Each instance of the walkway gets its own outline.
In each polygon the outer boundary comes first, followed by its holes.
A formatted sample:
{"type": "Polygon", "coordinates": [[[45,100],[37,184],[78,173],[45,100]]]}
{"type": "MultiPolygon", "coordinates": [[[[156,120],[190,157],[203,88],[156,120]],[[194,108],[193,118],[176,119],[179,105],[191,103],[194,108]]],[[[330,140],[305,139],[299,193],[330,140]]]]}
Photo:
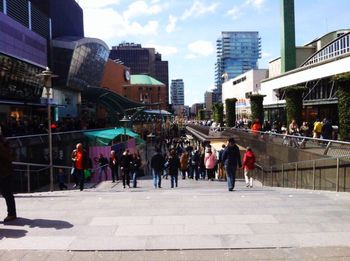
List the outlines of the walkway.
{"type": "MultiPolygon", "coordinates": [[[[151,180],[140,180],[140,188],[124,190],[121,185],[105,182],[96,188],[83,191],[64,191],[27,194],[20,194],[16,196],[19,219],[11,224],[0,224],[0,260],[10,260],[14,256],[19,260],[82,260],[82,256],[88,255],[90,260],[105,260],[98,256],[113,257],[111,260],[215,260],[213,257],[223,257],[216,260],[228,260],[243,255],[253,259],[264,256],[268,259],[291,258],[332,257],[350,257],[350,211],[350,194],[321,191],[312,191],[263,187],[246,188],[240,180],[234,192],[228,192],[225,182],[196,181],[190,180],[179,180],[179,188],[170,189],[169,180],[163,180],[163,189],[152,189],[151,180]],[[123,252],[119,250],[159,250],[148,252],[123,252]],[[113,255],[108,252],[89,252],[97,250],[119,251],[113,255]],[[90,251],[88,252],[66,252],[71,251],[90,251]],[[137,256],[144,259],[131,258],[137,256]]],[[[5,213],[5,203],[1,202],[0,213],[5,213]]]]}

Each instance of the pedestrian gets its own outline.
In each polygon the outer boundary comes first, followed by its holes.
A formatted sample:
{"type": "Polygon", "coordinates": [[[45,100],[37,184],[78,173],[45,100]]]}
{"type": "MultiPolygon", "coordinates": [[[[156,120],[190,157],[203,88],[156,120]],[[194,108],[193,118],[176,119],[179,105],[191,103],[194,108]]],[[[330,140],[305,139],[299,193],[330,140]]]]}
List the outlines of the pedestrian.
{"type": "Polygon", "coordinates": [[[178,173],[180,169],[180,160],[176,154],[176,152],[173,148],[170,152],[170,155],[166,164],[169,171],[169,173],[171,181],[171,188],[178,187],[178,173]]]}
{"type": "Polygon", "coordinates": [[[110,153],[109,166],[111,170],[112,179],[112,183],[115,183],[116,180],[119,180],[118,173],[118,160],[115,154],[115,152],[113,149],[110,153]]]}
{"type": "Polygon", "coordinates": [[[125,190],[126,184],[130,189],[130,164],[132,160],[132,158],[130,154],[128,149],[125,149],[120,159],[120,166],[122,178],[123,183],[123,187],[125,190]]]}
{"type": "Polygon", "coordinates": [[[222,146],[221,150],[219,150],[218,155],[218,178],[219,180],[226,179],[226,177],[224,169],[224,165],[222,160],[222,156],[224,151],[226,147],[225,143],[224,145],[223,143],[222,146]]]}
{"type": "Polygon", "coordinates": [[[209,180],[213,181],[214,177],[215,176],[214,171],[217,161],[217,159],[215,153],[213,153],[211,148],[208,148],[207,152],[204,159],[205,166],[208,178],[208,180],[209,180]]]}
{"type": "Polygon", "coordinates": [[[65,179],[66,177],[63,169],[62,168],[58,169],[58,171],[57,176],[60,190],[66,189],[68,188],[65,184],[65,179]]]}
{"type": "Polygon", "coordinates": [[[235,177],[237,166],[241,168],[242,166],[240,152],[238,147],[235,143],[235,139],[233,138],[229,138],[227,146],[224,152],[223,153],[223,161],[227,176],[228,188],[229,191],[233,191],[233,190],[235,186],[235,177]]]}
{"type": "Polygon", "coordinates": [[[2,195],[6,202],[7,208],[7,215],[3,221],[8,222],[16,219],[17,217],[16,210],[15,199],[13,195],[13,175],[12,158],[12,154],[9,146],[4,138],[0,133],[0,164],[1,168],[0,175],[0,190],[2,195]]]}
{"type": "Polygon", "coordinates": [[[180,167],[182,174],[182,179],[186,179],[186,172],[188,172],[188,166],[189,156],[187,151],[185,150],[184,150],[181,155],[180,158],[180,167]]]}
{"type": "Polygon", "coordinates": [[[76,185],[79,185],[80,191],[83,191],[84,187],[84,181],[85,179],[84,174],[84,170],[89,168],[89,158],[86,151],[83,148],[83,146],[81,142],[76,145],[76,149],[72,151],[71,157],[74,167],[74,173],[76,180],[76,185]]]}
{"type": "Polygon", "coordinates": [[[190,163],[190,169],[192,180],[193,178],[194,177],[196,181],[197,180],[199,179],[199,166],[200,156],[199,152],[197,148],[193,148],[195,149],[191,152],[190,163]]]}
{"type": "Polygon", "coordinates": [[[259,119],[257,118],[256,118],[251,127],[252,132],[255,133],[259,133],[257,132],[261,131],[262,127],[259,119]]]}
{"type": "Polygon", "coordinates": [[[332,139],[333,129],[333,128],[330,121],[326,118],[323,119],[322,134],[322,138],[325,139],[329,140],[332,139]]]}
{"type": "Polygon", "coordinates": [[[161,153],[160,149],[156,149],[156,154],[152,157],[151,161],[151,165],[153,177],[154,188],[161,188],[161,183],[162,175],[164,171],[165,160],[164,156],[161,153]]]}
{"type": "Polygon", "coordinates": [[[206,149],[202,148],[199,153],[199,170],[200,176],[202,180],[205,180],[206,176],[205,161],[204,163],[205,154],[205,150],[206,149]]]}
{"type": "Polygon", "coordinates": [[[136,152],[132,154],[131,166],[131,170],[133,183],[133,188],[136,188],[137,186],[137,178],[142,161],[141,162],[141,157],[138,152],[137,154],[136,152]]]}
{"type": "Polygon", "coordinates": [[[105,180],[109,179],[108,178],[107,174],[107,170],[109,163],[107,158],[101,153],[100,153],[98,158],[95,158],[95,162],[98,163],[99,167],[99,182],[103,181],[102,180],[103,172],[105,176],[105,180]]]}
{"type": "Polygon", "coordinates": [[[315,119],[317,120],[314,123],[313,134],[313,138],[320,138],[322,131],[323,124],[322,123],[319,119],[315,119]]]}
{"type": "Polygon", "coordinates": [[[244,171],[245,180],[246,184],[246,187],[250,187],[251,189],[253,186],[253,179],[254,175],[255,163],[256,160],[255,155],[250,147],[247,147],[246,150],[245,154],[244,154],[242,167],[244,171]]]}

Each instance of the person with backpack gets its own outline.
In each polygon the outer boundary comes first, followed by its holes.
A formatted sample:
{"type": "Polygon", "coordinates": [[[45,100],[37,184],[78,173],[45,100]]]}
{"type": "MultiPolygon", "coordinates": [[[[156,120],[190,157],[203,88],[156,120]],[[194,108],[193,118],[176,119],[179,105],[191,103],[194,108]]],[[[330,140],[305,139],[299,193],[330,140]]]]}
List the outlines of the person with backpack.
{"type": "Polygon", "coordinates": [[[247,147],[246,150],[245,154],[244,154],[242,167],[244,171],[245,180],[246,184],[246,187],[250,187],[251,189],[253,186],[253,179],[254,175],[255,163],[256,160],[255,155],[250,147],[247,147]]]}

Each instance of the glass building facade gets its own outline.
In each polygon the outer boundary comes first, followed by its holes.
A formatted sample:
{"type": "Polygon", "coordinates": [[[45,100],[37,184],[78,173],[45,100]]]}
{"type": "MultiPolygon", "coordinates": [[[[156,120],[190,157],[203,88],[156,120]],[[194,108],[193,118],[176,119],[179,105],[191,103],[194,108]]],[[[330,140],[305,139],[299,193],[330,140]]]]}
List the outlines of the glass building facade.
{"type": "Polygon", "coordinates": [[[102,79],[103,71],[109,55],[109,48],[104,42],[98,39],[90,38],[73,39],[69,37],[63,37],[65,38],[60,38],[53,41],[53,57],[54,55],[53,69],[61,76],[55,80],[55,84],[59,86],[65,86],[77,90],[82,90],[89,86],[99,86],[102,79]]]}
{"type": "Polygon", "coordinates": [[[258,69],[258,59],[261,58],[261,41],[258,32],[222,32],[221,37],[217,41],[217,62],[215,66],[215,84],[218,95],[218,101],[221,101],[222,85],[225,79],[230,79],[242,74],[252,69],[258,69]]]}
{"type": "Polygon", "coordinates": [[[171,81],[171,104],[174,105],[184,105],[184,83],[182,79],[176,79],[171,81]]]}

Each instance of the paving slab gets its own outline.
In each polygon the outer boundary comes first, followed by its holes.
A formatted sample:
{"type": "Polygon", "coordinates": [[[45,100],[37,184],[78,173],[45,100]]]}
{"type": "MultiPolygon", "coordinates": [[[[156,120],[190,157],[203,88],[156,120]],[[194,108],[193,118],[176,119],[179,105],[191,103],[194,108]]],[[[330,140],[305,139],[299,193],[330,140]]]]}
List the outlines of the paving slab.
{"type": "MultiPolygon", "coordinates": [[[[253,260],[258,257],[249,254],[249,250],[258,249],[274,259],[298,258],[297,252],[278,251],[274,254],[274,249],[302,249],[310,246],[310,259],[318,253],[312,249],[321,248],[341,249],[335,257],[349,256],[344,247],[350,246],[350,194],[324,191],[314,191],[263,187],[245,188],[243,181],[238,181],[235,192],[228,192],[226,182],[210,181],[179,180],[179,188],[171,189],[169,180],[163,180],[163,189],[153,189],[151,179],[139,180],[140,188],[122,190],[120,182],[116,185],[108,181],[103,183],[95,188],[82,191],[67,191],[45,192],[15,195],[19,219],[5,224],[0,221],[0,260],[12,260],[11,255],[18,259],[36,260],[58,260],[59,253],[65,253],[60,260],[72,260],[82,255],[79,251],[87,252],[85,260],[103,260],[103,254],[107,260],[126,260],[132,256],[139,260],[150,260],[147,256],[160,260],[162,256],[175,260],[211,260],[213,253],[220,253],[218,260],[225,260],[233,250],[247,249],[248,253],[235,252],[238,256],[245,255],[253,260]],[[185,251],[200,250],[209,251],[207,256],[193,252],[193,259],[185,251]],[[168,254],[172,251],[178,251],[176,255],[168,254]],[[17,257],[11,251],[18,251],[17,257]],[[46,250],[49,256],[45,256],[46,250]]],[[[4,202],[0,206],[0,213],[7,213],[4,202]]],[[[306,254],[301,251],[300,256],[306,254]]]]}

